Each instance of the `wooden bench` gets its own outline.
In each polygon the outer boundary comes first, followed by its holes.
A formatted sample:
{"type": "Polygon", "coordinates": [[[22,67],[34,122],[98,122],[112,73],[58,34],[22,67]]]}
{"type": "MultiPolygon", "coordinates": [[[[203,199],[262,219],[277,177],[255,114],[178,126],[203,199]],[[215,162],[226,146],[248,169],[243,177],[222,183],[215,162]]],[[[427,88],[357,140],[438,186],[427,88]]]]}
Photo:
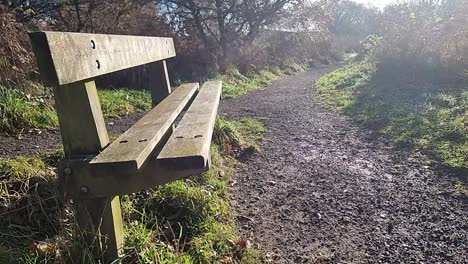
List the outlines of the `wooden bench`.
{"type": "Polygon", "coordinates": [[[35,32],[29,34],[37,60],[41,76],[45,84],[53,86],[57,112],[59,119],[65,157],[59,169],[59,179],[64,193],[75,200],[77,220],[80,226],[87,234],[87,239],[100,253],[106,261],[115,259],[122,255],[123,229],[118,195],[133,193],[197,174],[208,170],[210,165],[210,144],[221,93],[221,82],[217,81],[205,82],[200,89],[198,83],[183,84],[172,91],[170,84],[165,60],[175,56],[173,39],[167,38],[53,32],[35,32]],[[149,72],[153,109],[113,142],[109,144],[109,140],[93,77],[146,64],[149,72]],[[186,108],[185,113],[176,128],[175,121],[186,108]]]}

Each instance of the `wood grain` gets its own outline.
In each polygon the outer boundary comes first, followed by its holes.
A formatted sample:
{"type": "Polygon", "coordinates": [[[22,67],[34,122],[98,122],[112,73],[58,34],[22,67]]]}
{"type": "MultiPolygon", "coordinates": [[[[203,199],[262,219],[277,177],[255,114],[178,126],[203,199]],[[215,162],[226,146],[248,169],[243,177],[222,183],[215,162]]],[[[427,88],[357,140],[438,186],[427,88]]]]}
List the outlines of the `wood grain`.
{"type": "Polygon", "coordinates": [[[176,55],[172,38],[96,34],[80,33],[56,32],[33,32],[29,34],[33,49],[37,59],[41,76],[44,82],[51,86],[62,85],[88,79],[109,73],[170,58],[176,55]]]}
{"type": "Polygon", "coordinates": [[[179,115],[195,94],[199,86],[198,83],[183,84],[173,92],[122,135],[90,162],[97,177],[101,177],[108,175],[115,177],[120,177],[136,175],[139,169],[144,163],[160,141],[171,127],[179,115]]]}
{"type": "Polygon", "coordinates": [[[173,168],[180,168],[195,169],[207,166],[209,159],[209,153],[214,126],[221,93],[222,85],[222,81],[211,81],[204,84],[199,93],[175,130],[157,157],[165,166],[173,168]]]}

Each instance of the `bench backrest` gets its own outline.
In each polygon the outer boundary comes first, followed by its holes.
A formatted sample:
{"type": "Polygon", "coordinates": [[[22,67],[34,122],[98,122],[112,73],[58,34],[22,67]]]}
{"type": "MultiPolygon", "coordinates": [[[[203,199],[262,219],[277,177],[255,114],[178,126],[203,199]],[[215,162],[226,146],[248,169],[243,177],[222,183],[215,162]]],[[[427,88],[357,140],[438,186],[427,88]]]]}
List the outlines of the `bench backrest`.
{"type": "Polygon", "coordinates": [[[145,64],[170,58],[176,56],[174,45],[172,38],[114,35],[110,35],[59,32],[36,32],[29,34],[33,44],[34,53],[36,54],[39,68],[43,80],[47,85],[54,86],[58,86],[72,83],[88,79],[109,73],[145,64]]]}

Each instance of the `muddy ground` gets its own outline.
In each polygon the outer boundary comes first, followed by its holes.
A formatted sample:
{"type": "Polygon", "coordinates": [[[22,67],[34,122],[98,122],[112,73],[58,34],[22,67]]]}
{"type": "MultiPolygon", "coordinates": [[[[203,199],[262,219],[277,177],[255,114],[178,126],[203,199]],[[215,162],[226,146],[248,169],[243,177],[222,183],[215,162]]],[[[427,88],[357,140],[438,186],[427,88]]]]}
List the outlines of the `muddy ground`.
{"type": "Polygon", "coordinates": [[[324,108],[317,96],[314,85],[317,78],[332,69],[328,67],[314,70],[303,74],[274,82],[270,87],[249,94],[237,99],[227,100],[222,103],[220,112],[229,118],[247,116],[262,119],[268,130],[263,150],[241,165],[232,182],[232,200],[238,225],[244,237],[250,240],[266,254],[266,258],[275,263],[468,263],[468,198],[454,190],[454,184],[458,179],[448,171],[438,168],[423,155],[405,150],[396,149],[391,142],[380,135],[360,127],[345,116],[324,108]]]}

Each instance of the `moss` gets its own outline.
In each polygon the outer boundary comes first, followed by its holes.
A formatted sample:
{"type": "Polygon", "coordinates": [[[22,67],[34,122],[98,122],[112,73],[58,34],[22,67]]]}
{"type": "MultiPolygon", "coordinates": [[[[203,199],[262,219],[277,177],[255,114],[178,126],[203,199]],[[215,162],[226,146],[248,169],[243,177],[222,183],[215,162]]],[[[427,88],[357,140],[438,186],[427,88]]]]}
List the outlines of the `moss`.
{"type": "Polygon", "coordinates": [[[237,148],[241,151],[258,152],[260,149],[259,145],[264,139],[263,135],[266,131],[265,127],[260,121],[250,118],[240,118],[242,119],[229,121],[221,119],[216,120],[213,137],[215,142],[220,146],[226,154],[232,154],[232,151],[237,148]]]}
{"type": "Polygon", "coordinates": [[[460,193],[468,196],[468,187],[463,184],[462,183],[458,181],[455,185],[455,189],[460,193]]]}

